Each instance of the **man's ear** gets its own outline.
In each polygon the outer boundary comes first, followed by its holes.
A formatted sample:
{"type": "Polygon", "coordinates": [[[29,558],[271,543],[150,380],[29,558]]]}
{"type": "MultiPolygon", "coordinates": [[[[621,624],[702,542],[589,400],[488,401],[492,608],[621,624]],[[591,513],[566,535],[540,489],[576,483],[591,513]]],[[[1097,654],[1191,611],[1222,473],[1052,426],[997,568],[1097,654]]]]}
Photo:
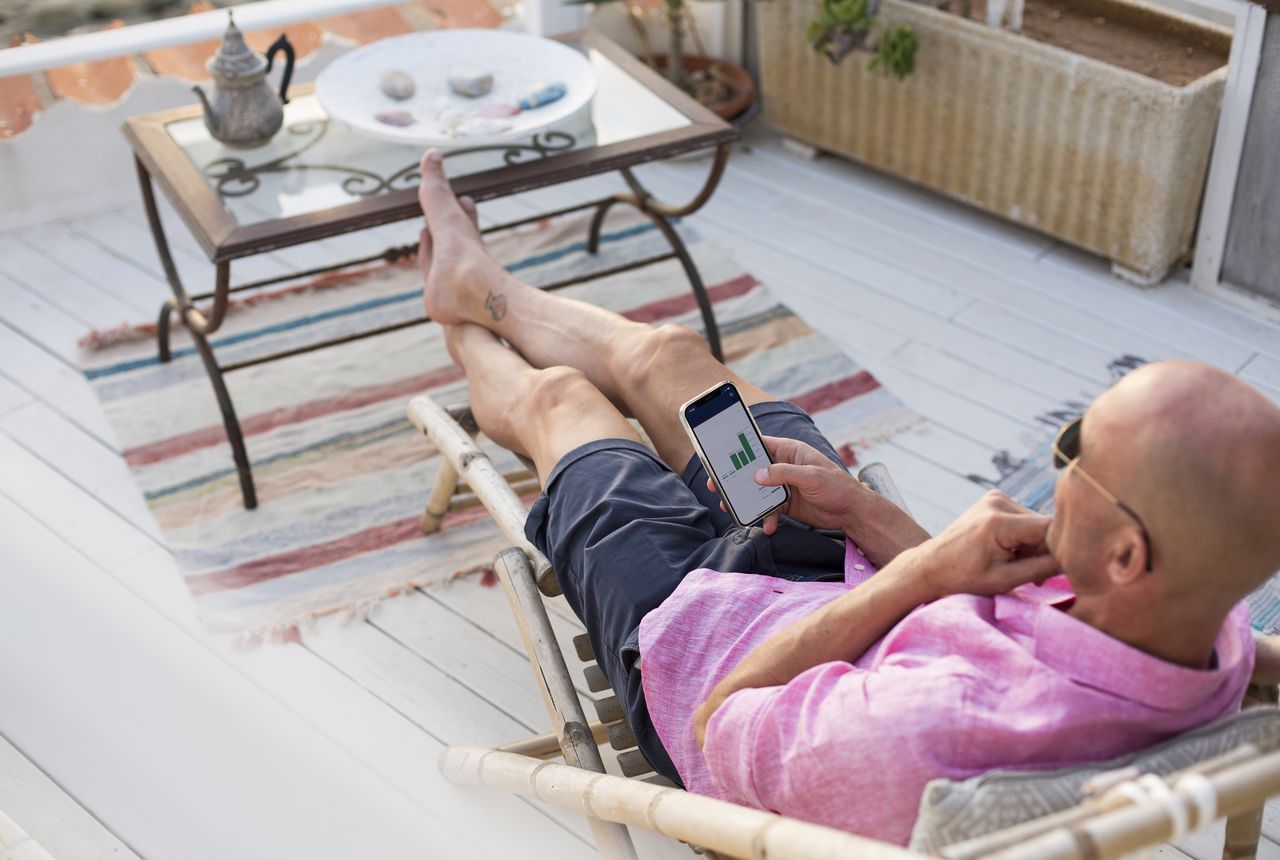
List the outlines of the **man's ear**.
{"type": "Polygon", "coordinates": [[[1124,527],[1117,532],[1109,544],[1107,571],[1108,578],[1114,586],[1119,587],[1130,585],[1139,580],[1146,572],[1147,563],[1146,544],[1140,531],[1135,527],[1124,527]]]}

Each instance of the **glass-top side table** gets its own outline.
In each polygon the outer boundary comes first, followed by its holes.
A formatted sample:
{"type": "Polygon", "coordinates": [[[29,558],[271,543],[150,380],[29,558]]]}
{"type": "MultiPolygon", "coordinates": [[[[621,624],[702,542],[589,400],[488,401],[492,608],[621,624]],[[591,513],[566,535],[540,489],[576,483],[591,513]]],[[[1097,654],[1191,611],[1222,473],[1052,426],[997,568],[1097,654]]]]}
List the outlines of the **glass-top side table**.
{"type": "MultiPolygon", "coordinates": [[[[232,294],[359,264],[399,261],[416,253],[416,245],[392,247],[371,256],[248,283],[231,284],[231,262],[254,254],[422,216],[417,196],[419,149],[364,137],[329,119],[309,88],[298,88],[285,108],[285,127],[266,145],[251,149],[229,148],[209,136],[199,105],[130,119],[123,129],[134,153],[143,198],[157,251],[174,295],[160,310],[157,333],[159,359],[170,361],[169,331],[174,317],[189,331],[217,397],[247,509],[257,505],[251,466],[239,421],[223,377],[227,373],[336,344],[328,341],[235,363],[220,363],[208,339],[223,323],[232,294]],[[216,269],[212,291],[190,295],[177,274],[156,203],[154,186],[157,182],[216,269]]],[[[587,237],[588,252],[596,254],[604,216],[618,204],[634,207],[648,217],[668,242],[671,251],[594,273],[593,279],[673,259],[680,261],[699,306],[709,346],[720,357],[719,331],[701,277],[670,219],[691,214],[711,198],[738,132],[614,43],[593,33],[578,33],[561,40],[589,58],[597,79],[597,93],[589,104],[563,122],[527,137],[487,146],[467,146],[465,137],[443,154],[453,190],[479,202],[606,172],[619,171],[630,191],[485,229],[485,234],[506,230],[553,216],[594,209],[587,237]],[[716,153],[703,188],[687,203],[674,207],[657,201],[630,171],[634,165],[713,147],[716,153]]],[[[342,338],[343,343],[431,321],[425,317],[342,338]]],[[[583,280],[544,285],[553,290],[583,280]]]]}

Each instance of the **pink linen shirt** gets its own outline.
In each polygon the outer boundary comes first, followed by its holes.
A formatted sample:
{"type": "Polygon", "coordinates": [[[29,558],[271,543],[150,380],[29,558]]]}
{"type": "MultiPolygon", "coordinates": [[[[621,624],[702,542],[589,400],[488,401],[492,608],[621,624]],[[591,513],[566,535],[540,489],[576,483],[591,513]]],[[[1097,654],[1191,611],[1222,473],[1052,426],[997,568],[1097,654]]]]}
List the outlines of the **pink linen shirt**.
{"type": "Polygon", "coordinates": [[[699,570],[689,573],[671,596],[643,618],[639,632],[643,689],[654,726],[688,790],[901,844],[908,841],[925,783],[934,778],[963,779],[995,768],[1052,769],[1119,756],[1238,710],[1255,657],[1246,604],[1232,610],[1216,640],[1216,666],[1208,670],[1190,669],[1154,658],[1077,620],[1054,605],[1072,596],[1064,576],[996,598],[957,594],[915,609],[855,661],[819,664],[781,687],[744,689],[727,698],[709,721],[703,754],[695,742],[691,716],[716,685],[759,643],[862,582],[875,570],[851,543],[846,545],[845,583],[794,582],[766,576],[699,570]]]}

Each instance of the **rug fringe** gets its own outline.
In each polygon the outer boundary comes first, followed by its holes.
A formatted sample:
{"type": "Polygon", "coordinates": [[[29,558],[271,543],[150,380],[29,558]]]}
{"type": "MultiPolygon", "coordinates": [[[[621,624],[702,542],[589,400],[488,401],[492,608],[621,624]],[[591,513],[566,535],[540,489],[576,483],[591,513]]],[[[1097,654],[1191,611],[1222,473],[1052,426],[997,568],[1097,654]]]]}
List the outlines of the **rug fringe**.
{"type": "Polygon", "coordinates": [[[240,625],[233,627],[207,622],[208,629],[234,633],[232,647],[236,650],[253,650],[265,644],[301,644],[304,634],[315,633],[319,618],[336,615],[342,625],[365,622],[375,618],[384,602],[416,589],[451,585],[456,580],[479,574],[479,586],[487,588],[496,586],[498,581],[491,564],[486,563],[454,571],[443,579],[432,576],[411,576],[372,595],[366,595],[338,605],[332,605],[320,610],[301,610],[286,617],[246,628],[240,625]]]}

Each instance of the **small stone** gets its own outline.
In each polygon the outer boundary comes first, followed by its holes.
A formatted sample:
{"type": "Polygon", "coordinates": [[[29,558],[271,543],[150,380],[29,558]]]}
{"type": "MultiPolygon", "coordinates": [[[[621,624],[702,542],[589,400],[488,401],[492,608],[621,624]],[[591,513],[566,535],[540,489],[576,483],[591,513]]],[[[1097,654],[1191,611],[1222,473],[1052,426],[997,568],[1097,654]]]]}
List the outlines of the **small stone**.
{"type": "Polygon", "coordinates": [[[447,79],[450,89],[456,94],[473,98],[485,95],[490,92],[493,82],[492,73],[482,69],[466,67],[456,67],[449,72],[447,79]]]}
{"type": "Polygon", "coordinates": [[[550,104],[562,98],[568,90],[563,82],[552,82],[535,86],[528,90],[518,102],[518,106],[523,110],[530,110],[550,104]]]}
{"type": "Polygon", "coordinates": [[[383,93],[394,100],[404,100],[409,98],[415,93],[416,88],[411,78],[404,72],[397,69],[392,69],[385,72],[382,76],[380,85],[383,93]]]}
{"type": "Polygon", "coordinates": [[[520,113],[520,108],[514,105],[503,103],[492,103],[481,106],[477,111],[477,116],[486,118],[499,119],[511,117],[520,113]]]}
{"type": "Polygon", "coordinates": [[[375,114],[375,119],[385,124],[400,127],[406,127],[412,125],[416,122],[415,118],[406,111],[386,111],[375,114]]]}

